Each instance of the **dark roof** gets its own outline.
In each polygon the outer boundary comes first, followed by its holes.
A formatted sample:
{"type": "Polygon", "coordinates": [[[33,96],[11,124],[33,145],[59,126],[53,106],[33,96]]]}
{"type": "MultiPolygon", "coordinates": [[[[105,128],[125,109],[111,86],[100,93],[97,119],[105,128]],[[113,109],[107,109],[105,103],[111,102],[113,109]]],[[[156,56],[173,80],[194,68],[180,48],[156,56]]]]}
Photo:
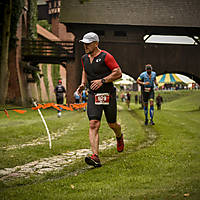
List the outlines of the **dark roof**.
{"type": "Polygon", "coordinates": [[[200,0],[91,0],[87,1],[82,5],[79,0],[63,0],[61,7],[61,22],[66,23],[78,23],[101,24],[133,25],[156,26],[166,26],[189,27],[200,27],[200,0]]]}

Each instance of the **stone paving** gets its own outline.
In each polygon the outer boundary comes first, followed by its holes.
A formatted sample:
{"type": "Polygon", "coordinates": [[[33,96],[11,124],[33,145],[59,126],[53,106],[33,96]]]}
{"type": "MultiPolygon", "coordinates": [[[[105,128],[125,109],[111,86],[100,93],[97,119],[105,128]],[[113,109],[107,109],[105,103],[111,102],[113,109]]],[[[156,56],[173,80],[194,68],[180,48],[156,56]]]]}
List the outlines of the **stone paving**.
{"type": "MultiPolygon", "coordinates": [[[[74,163],[78,159],[82,159],[87,155],[92,153],[90,149],[79,149],[77,150],[68,152],[55,156],[46,158],[42,158],[38,160],[19,166],[16,166],[12,168],[5,168],[0,170],[0,181],[7,181],[15,179],[19,177],[23,177],[27,178],[31,175],[36,175],[43,174],[47,172],[49,172],[61,170],[65,167],[66,167],[74,163]]],[[[0,147],[7,151],[11,150],[24,148],[28,146],[31,146],[42,145],[48,142],[48,140],[47,135],[46,137],[38,138],[34,140],[24,144],[6,146],[2,147],[0,147]]],[[[74,131],[79,124],[77,123],[73,123],[63,130],[61,129],[56,132],[52,132],[51,135],[51,140],[53,140],[66,134],[70,131],[74,131]]],[[[110,139],[106,141],[103,141],[101,145],[99,145],[99,149],[102,150],[108,149],[113,147],[114,145],[116,148],[116,141],[115,137],[110,139]]]]}
{"type": "MultiPolygon", "coordinates": [[[[35,175],[43,174],[49,172],[58,171],[74,163],[79,159],[83,159],[87,155],[92,153],[90,149],[79,149],[77,150],[68,152],[55,156],[46,158],[42,158],[38,160],[19,166],[16,166],[12,168],[5,168],[0,170],[0,181],[6,181],[13,180],[19,177],[22,177],[27,178],[34,174],[35,175]]],[[[28,143],[3,147],[2,148],[6,150],[10,150],[23,148],[28,146],[41,145],[49,141],[47,137],[42,137],[44,138],[39,138],[28,143]]],[[[55,132],[51,133],[51,139],[53,140],[66,134],[70,131],[73,131],[79,125],[76,123],[72,123],[64,130],[58,130],[55,134],[55,132]]],[[[102,151],[106,149],[115,148],[116,148],[116,141],[115,137],[110,139],[106,141],[103,141],[101,145],[99,145],[99,149],[102,151]]],[[[122,123],[122,131],[125,132],[126,128],[122,123]]],[[[119,111],[120,110],[122,109],[118,107],[119,111]]],[[[121,121],[119,118],[119,122],[121,121]]],[[[125,142],[127,142],[126,139],[125,142]]]]}
{"type": "MultiPolygon", "coordinates": [[[[0,171],[0,180],[2,181],[6,181],[20,177],[24,177],[28,178],[31,174],[43,174],[47,172],[49,172],[61,170],[65,167],[70,166],[68,165],[72,164],[78,159],[84,158],[87,155],[92,153],[90,149],[80,149],[74,151],[63,153],[60,155],[47,158],[43,158],[39,160],[28,163],[24,165],[13,167],[15,168],[5,168],[1,170],[0,171]]],[[[112,138],[107,141],[103,141],[101,146],[100,144],[99,149],[103,150],[111,148],[116,145],[116,138],[112,138]]]]}
{"type": "MultiPolygon", "coordinates": [[[[53,172],[61,170],[66,167],[73,164],[78,160],[82,159],[87,155],[92,153],[90,149],[79,149],[77,150],[68,152],[55,156],[46,158],[42,158],[38,160],[19,166],[16,166],[12,168],[5,168],[0,170],[0,181],[6,182],[9,181],[14,180],[21,177],[28,178],[32,175],[37,175],[44,174],[48,172],[53,172]]],[[[136,147],[136,151],[137,150],[153,145],[157,137],[157,136],[154,131],[150,131],[147,127],[146,131],[148,132],[147,140],[143,141],[141,144],[136,147]]],[[[116,148],[116,138],[112,138],[106,141],[103,141],[101,145],[99,145],[99,149],[102,151],[106,149],[115,148],[116,148]]],[[[58,133],[55,137],[55,138],[60,136],[60,134],[62,135],[65,133],[58,133]]],[[[125,131],[126,127],[122,127],[122,131],[125,131]]],[[[129,141],[125,140],[125,144],[129,141]]],[[[65,131],[67,132],[70,128],[65,131]]]]}

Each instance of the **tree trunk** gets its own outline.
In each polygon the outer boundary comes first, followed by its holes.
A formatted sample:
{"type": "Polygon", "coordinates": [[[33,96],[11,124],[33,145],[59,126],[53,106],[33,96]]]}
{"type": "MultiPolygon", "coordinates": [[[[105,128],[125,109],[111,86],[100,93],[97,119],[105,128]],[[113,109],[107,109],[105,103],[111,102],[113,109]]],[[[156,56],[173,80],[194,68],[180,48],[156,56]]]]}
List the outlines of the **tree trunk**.
{"type": "Polygon", "coordinates": [[[4,5],[4,9],[3,22],[2,36],[1,40],[2,40],[1,44],[2,44],[1,48],[0,57],[0,104],[3,105],[5,104],[7,94],[9,77],[8,62],[9,43],[10,35],[11,16],[12,12],[12,0],[8,0],[4,5]]]}

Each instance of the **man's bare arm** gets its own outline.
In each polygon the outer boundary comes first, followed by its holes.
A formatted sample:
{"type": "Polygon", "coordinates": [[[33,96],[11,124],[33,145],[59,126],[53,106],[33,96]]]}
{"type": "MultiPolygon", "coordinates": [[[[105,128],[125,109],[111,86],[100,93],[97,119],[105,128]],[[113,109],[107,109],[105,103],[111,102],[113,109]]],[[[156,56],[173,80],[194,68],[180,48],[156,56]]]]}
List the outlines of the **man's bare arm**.
{"type": "Polygon", "coordinates": [[[136,82],[141,85],[149,85],[151,83],[149,82],[143,82],[139,77],[136,82]]]}
{"type": "Polygon", "coordinates": [[[122,72],[120,68],[119,67],[114,69],[113,69],[112,73],[106,77],[104,77],[105,81],[105,83],[113,82],[114,81],[122,77],[122,72]]]}
{"type": "MultiPolygon", "coordinates": [[[[105,83],[113,82],[114,81],[122,77],[122,72],[120,68],[119,67],[114,69],[113,69],[111,74],[110,74],[102,79],[106,80],[105,81],[105,83]]],[[[96,90],[100,88],[103,84],[101,79],[97,79],[99,80],[95,80],[91,81],[91,86],[89,87],[93,90],[96,90]]]]}
{"type": "Polygon", "coordinates": [[[87,76],[85,71],[83,68],[82,74],[82,78],[81,85],[78,87],[77,92],[80,96],[81,93],[84,89],[86,85],[87,80],[87,76]]]}

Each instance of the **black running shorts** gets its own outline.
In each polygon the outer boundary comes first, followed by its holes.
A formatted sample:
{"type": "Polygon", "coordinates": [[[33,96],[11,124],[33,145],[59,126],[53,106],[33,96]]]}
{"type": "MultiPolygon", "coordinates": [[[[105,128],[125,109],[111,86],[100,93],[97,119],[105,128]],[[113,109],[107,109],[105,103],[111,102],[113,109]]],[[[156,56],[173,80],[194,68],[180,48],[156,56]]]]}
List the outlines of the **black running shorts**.
{"type": "Polygon", "coordinates": [[[105,115],[105,116],[108,123],[114,123],[116,122],[117,114],[117,110],[116,95],[116,91],[112,91],[114,92],[110,93],[110,98],[109,105],[95,105],[95,95],[91,93],[88,94],[88,99],[87,104],[88,102],[87,109],[87,113],[89,120],[99,120],[100,122],[102,115],[103,110],[105,115]]]}
{"type": "Polygon", "coordinates": [[[64,99],[62,98],[64,97],[58,97],[60,98],[56,98],[57,105],[58,104],[63,104],[64,99]]]}
{"type": "Polygon", "coordinates": [[[143,97],[143,101],[144,103],[148,103],[148,100],[154,100],[154,90],[149,91],[151,92],[145,92],[143,91],[142,93],[143,97]]]}

